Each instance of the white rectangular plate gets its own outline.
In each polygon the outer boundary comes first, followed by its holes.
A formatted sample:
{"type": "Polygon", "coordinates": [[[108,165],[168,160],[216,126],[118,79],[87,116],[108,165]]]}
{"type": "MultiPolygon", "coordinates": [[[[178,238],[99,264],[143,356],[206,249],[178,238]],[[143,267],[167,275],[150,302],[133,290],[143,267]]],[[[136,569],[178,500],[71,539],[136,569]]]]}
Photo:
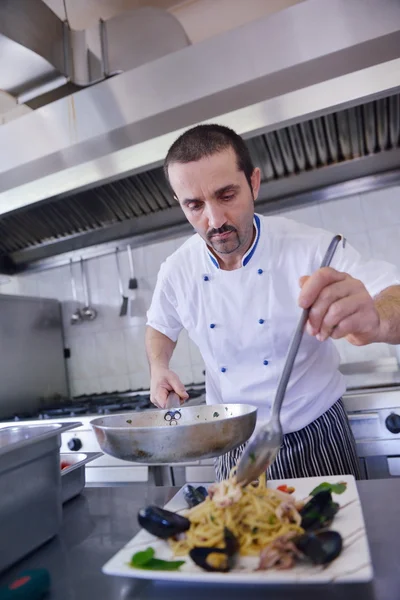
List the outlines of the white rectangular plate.
{"type": "MultiPolygon", "coordinates": [[[[371,581],[373,573],[363,515],[357,488],[353,476],[330,476],[324,477],[304,478],[269,482],[268,487],[275,488],[283,484],[295,487],[294,495],[299,499],[305,498],[319,484],[325,481],[332,483],[347,481],[347,490],[341,495],[334,495],[334,499],[340,504],[341,508],[335,518],[331,528],[339,532],[343,538],[343,550],[339,557],[326,567],[318,567],[307,564],[301,564],[288,571],[271,570],[267,571],[256,571],[258,557],[241,557],[235,569],[228,573],[209,573],[199,568],[187,556],[186,563],[177,571],[150,571],[130,567],[129,563],[133,554],[150,546],[154,548],[157,558],[173,561],[174,555],[166,542],[158,539],[142,530],[103,567],[103,572],[110,575],[158,580],[182,582],[195,582],[257,584],[279,584],[363,582],[371,581]]],[[[181,489],[164,508],[175,512],[184,510],[187,506],[181,489]]]]}

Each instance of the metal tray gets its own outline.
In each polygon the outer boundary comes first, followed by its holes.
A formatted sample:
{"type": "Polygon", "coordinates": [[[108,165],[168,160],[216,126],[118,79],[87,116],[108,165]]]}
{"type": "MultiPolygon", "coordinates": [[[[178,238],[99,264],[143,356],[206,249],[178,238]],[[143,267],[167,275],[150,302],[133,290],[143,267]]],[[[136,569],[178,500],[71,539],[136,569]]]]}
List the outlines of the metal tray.
{"type": "Polygon", "coordinates": [[[100,452],[95,452],[91,453],[60,453],[60,466],[62,461],[68,462],[72,465],[61,470],[61,495],[63,504],[67,502],[81,493],[85,486],[86,481],[85,476],[85,465],[90,462],[104,455],[100,452]]]}
{"type": "Polygon", "coordinates": [[[59,461],[59,450],[61,443],[61,433],[82,424],[79,423],[55,424],[8,426],[0,430],[0,572],[6,569],[56,535],[60,529],[62,517],[61,490],[61,477],[59,461]]]}

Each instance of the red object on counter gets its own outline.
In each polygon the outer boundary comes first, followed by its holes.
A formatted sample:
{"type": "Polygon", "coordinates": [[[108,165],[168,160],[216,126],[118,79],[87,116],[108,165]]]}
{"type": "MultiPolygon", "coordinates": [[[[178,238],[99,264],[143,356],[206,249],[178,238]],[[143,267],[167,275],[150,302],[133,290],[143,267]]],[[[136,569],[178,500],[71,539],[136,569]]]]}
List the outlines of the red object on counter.
{"type": "Polygon", "coordinates": [[[295,490],[295,488],[293,487],[288,486],[285,484],[286,485],[281,485],[277,487],[277,490],[288,494],[292,494],[295,490]]]}

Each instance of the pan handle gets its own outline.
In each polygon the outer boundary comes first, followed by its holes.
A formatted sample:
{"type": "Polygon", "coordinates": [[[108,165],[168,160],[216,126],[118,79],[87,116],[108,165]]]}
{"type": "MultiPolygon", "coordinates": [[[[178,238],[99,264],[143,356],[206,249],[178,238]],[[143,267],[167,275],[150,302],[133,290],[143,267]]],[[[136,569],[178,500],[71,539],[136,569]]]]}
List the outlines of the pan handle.
{"type": "Polygon", "coordinates": [[[178,395],[174,392],[170,392],[169,396],[168,394],[167,402],[165,407],[167,410],[172,409],[180,408],[181,406],[180,399],[178,395]]]}

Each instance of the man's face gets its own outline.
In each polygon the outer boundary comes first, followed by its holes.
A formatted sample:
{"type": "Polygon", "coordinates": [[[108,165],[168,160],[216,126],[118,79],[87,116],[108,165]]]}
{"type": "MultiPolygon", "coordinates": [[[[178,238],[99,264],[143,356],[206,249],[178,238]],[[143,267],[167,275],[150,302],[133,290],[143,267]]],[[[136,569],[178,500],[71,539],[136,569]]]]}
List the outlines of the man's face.
{"type": "Polygon", "coordinates": [[[171,185],[182,208],[188,220],[197,232],[217,254],[223,255],[246,251],[252,240],[253,232],[254,201],[257,197],[260,184],[260,169],[255,169],[252,175],[252,190],[243,172],[238,170],[235,152],[230,148],[195,162],[185,163],[172,163],[169,167],[169,177],[171,185]]]}

